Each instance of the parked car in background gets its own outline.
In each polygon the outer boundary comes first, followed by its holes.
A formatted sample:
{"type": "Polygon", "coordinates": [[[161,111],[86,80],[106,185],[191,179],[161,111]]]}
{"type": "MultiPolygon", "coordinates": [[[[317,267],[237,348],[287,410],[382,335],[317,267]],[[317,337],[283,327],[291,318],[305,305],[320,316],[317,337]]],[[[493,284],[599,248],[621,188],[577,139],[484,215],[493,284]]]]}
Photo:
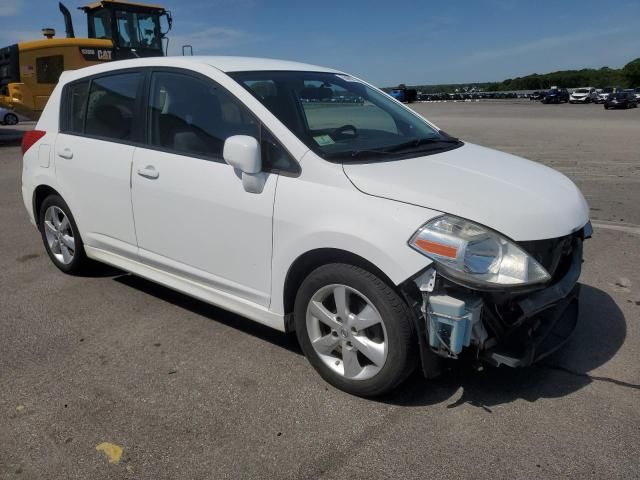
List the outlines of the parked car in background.
{"type": "Polygon", "coordinates": [[[564,88],[553,88],[546,92],[545,96],[541,101],[546,104],[551,104],[551,103],[555,104],[564,103],[568,102],[570,96],[568,90],[564,88]]]}
{"type": "Polygon", "coordinates": [[[393,89],[388,94],[400,102],[407,103],[412,103],[416,101],[417,97],[417,90],[409,88],[399,88],[393,89]]]}
{"type": "Polygon", "coordinates": [[[640,101],[640,87],[636,87],[634,90],[636,99],[640,101]]]}
{"type": "Polygon", "coordinates": [[[637,108],[638,102],[634,92],[624,91],[612,94],[608,98],[603,107],[606,109],[614,108],[612,109],[618,109],[637,108]]]}
{"type": "Polygon", "coordinates": [[[534,91],[529,97],[530,100],[533,101],[539,101],[543,99],[545,95],[545,92],[543,91],[534,91]]]}
{"type": "Polygon", "coordinates": [[[0,107],[0,123],[4,125],[16,125],[21,121],[25,121],[26,117],[23,116],[15,112],[15,111],[0,107]]]}
{"type": "Polygon", "coordinates": [[[597,103],[605,103],[608,99],[611,94],[614,93],[615,89],[614,87],[605,87],[600,90],[597,97],[596,102],[597,103]]]}
{"type": "Polygon", "coordinates": [[[598,95],[595,88],[591,87],[585,87],[583,88],[579,88],[573,91],[570,96],[569,102],[573,104],[578,103],[590,103],[593,101],[595,101],[598,95]]]}
{"type": "MultiPolygon", "coordinates": [[[[577,324],[583,241],[592,235],[588,205],[575,184],[561,173],[532,161],[456,139],[380,90],[341,71],[286,61],[231,57],[160,57],[110,62],[63,73],[36,126],[23,137],[22,195],[25,207],[53,264],[65,273],[78,273],[91,266],[90,259],[110,264],[285,332],[294,330],[304,353],[319,375],[338,388],[362,396],[379,395],[396,387],[420,364],[427,373],[437,369],[439,357],[452,360],[463,354],[491,365],[527,366],[562,347],[577,324]],[[329,100],[337,95],[364,98],[367,107],[346,106],[329,100]]],[[[238,353],[255,354],[238,344],[238,353]]],[[[243,375],[230,369],[223,376],[243,375]]],[[[272,373],[280,376],[291,364],[272,373]]]]}

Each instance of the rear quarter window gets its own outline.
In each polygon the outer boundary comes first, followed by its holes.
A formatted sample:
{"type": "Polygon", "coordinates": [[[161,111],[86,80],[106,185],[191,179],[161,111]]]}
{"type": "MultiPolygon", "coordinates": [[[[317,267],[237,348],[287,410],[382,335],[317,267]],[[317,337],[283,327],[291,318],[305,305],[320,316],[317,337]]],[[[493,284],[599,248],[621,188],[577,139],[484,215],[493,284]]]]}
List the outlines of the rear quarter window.
{"type": "Polygon", "coordinates": [[[80,81],[66,86],[63,96],[64,101],[61,119],[61,131],[66,132],[80,134],[84,132],[84,121],[88,96],[89,90],[89,81],[80,81]]]}
{"type": "Polygon", "coordinates": [[[85,134],[95,136],[118,140],[129,141],[133,138],[134,117],[136,104],[136,97],[142,76],[139,72],[112,75],[92,80],[89,94],[85,124],[85,134]]]}

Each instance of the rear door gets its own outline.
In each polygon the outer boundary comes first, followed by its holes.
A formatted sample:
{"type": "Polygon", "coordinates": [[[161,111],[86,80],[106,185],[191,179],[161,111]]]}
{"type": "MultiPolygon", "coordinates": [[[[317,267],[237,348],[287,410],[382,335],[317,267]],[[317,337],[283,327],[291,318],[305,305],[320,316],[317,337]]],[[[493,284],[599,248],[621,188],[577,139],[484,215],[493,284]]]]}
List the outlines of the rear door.
{"type": "Polygon", "coordinates": [[[136,71],[119,71],[107,75],[72,83],[65,87],[61,120],[61,132],[57,137],[55,148],[56,176],[64,197],[73,213],[86,245],[106,250],[135,259],[137,254],[137,244],[132,214],[130,181],[134,147],[140,133],[136,113],[140,107],[138,100],[142,89],[143,73],[136,71]]]}
{"type": "Polygon", "coordinates": [[[132,197],[140,259],[147,264],[192,280],[204,285],[265,306],[269,305],[272,244],[272,218],[277,175],[269,172],[262,193],[249,193],[244,190],[239,173],[223,161],[222,154],[224,141],[231,135],[249,135],[260,138],[260,125],[251,113],[231,94],[211,79],[179,70],[152,72],[149,84],[147,123],[147,148],[136,148],[132,179],[132,197]]]}

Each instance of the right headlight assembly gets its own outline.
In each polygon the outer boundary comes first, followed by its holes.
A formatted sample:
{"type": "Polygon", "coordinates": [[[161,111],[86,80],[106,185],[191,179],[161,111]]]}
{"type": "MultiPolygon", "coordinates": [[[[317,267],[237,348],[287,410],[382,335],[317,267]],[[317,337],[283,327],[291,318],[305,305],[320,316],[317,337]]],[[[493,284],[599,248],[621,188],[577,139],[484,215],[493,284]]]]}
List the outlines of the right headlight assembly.
{"type": "Polygon", "coordinates": [[[444,215],[431,220],[420,228],[408,242],[411,247],[435,261],[444,275],[458,280],[462,283],[481,287],[520,286],[546,282],[551,278],[548,272],[532,257],[513,242],[496,232],[473,222],[450,215],[444,215]]]}

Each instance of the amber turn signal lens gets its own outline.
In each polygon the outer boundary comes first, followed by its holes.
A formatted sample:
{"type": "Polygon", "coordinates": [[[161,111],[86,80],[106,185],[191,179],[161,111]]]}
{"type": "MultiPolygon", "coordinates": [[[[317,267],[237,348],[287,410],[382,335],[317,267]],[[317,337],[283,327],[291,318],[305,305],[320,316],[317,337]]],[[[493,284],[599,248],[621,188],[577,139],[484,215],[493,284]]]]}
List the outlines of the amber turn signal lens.
{"type": "Polygon", "coordinates": [[[426,240],[422,239],[416,239],[415,245],[426,252],[448,258],[455,259],[457,256],[457,248],[426,240]]]}

